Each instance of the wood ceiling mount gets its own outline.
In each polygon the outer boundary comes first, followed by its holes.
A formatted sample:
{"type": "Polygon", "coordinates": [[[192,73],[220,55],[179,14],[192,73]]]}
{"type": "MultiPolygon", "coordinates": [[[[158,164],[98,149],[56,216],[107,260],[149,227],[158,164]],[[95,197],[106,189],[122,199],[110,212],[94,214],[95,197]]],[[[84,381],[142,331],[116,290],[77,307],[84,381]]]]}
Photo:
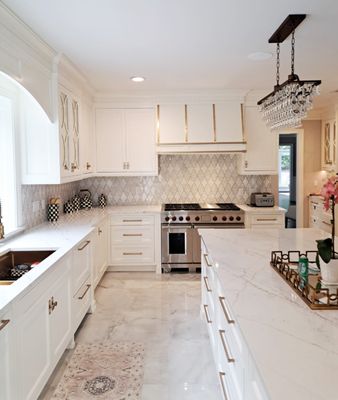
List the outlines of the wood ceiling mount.
{"type": "Polygon", "coordinates": [[[282,43],[298,26],[306,17],[306,14],[290,14],[282,23],[269,39],[269,43],[282,43]]]}

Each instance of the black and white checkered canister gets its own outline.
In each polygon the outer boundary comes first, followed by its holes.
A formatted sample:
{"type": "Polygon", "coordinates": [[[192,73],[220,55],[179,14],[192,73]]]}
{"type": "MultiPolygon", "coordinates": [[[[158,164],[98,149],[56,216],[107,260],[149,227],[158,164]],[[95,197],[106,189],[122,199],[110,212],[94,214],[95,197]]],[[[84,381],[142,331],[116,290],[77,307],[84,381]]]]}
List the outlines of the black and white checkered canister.
{"type": "Polygon", "coordinates": [[[58,220],[59,216],[59,205],[57,204],[49,204],[47,208],[47,220],[51,222],[55,222],[58,220]]]}

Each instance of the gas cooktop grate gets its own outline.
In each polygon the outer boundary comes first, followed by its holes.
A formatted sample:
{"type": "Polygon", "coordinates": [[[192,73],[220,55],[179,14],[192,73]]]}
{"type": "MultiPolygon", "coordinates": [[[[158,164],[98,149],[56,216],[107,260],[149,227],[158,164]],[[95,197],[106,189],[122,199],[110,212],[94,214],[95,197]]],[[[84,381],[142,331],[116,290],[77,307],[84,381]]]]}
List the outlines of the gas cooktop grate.
{"type": "Polygon", "coordinates": [[[180,204],[165,204],[165,211],[180,210],[200,210],[201,208],[201,206],[197,203],[184,203],[180,204]]]}

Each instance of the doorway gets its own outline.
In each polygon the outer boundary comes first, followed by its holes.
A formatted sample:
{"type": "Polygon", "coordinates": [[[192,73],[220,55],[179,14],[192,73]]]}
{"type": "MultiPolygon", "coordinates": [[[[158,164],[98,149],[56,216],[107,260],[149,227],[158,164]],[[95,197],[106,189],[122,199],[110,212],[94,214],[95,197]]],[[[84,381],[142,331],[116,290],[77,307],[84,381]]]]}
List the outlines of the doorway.
{"type": "Polygon", "coordinates": [[[296,228],[297,224],[297,134],[279,134],[279,171],[278,186],[279,206],[287,210],[285,216],[285,228],[296,228]]]}

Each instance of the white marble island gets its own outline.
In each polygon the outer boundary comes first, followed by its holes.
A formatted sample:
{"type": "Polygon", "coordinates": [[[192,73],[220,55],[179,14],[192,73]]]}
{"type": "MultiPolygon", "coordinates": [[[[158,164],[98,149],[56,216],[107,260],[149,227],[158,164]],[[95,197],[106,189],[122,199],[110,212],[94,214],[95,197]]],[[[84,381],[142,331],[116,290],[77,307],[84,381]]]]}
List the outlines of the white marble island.
{"type": "MultiPolygon", "coordinates": [[[[274,400],[313,400],[317,399],[334,400],[338,399],[338,381],[336,377],[338,372],[338,311],[312,311],[269,265],[271,250],[316,250],[315,239],[327,237],[325,232],[313,229],[267,230],[200,230],[201,234],[214,268],[215,274],[222,287],[224,294],[251,355],[261,376],[269,399],[274,400]]],[[[253,400],[249,397],[242,397],[246,400],[253,400]]]]}

